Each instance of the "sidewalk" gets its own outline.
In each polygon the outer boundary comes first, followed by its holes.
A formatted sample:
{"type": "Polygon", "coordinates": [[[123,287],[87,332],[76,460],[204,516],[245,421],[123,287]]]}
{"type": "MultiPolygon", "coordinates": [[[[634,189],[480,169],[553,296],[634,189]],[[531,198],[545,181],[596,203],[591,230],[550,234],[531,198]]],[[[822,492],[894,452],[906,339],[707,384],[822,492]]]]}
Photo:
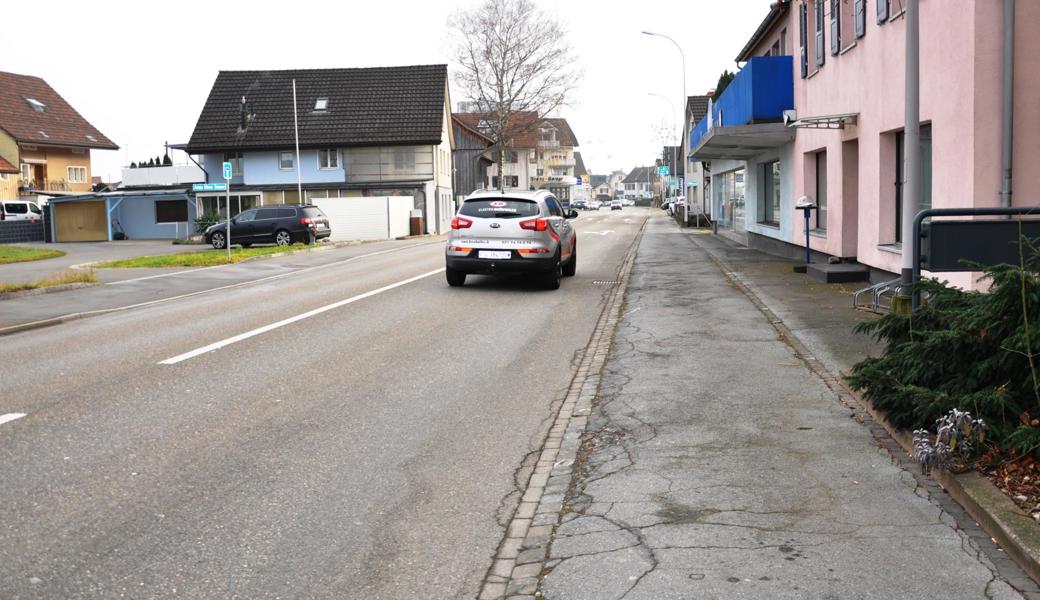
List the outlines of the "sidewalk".
{"type": "Polygon", "coordinates": [[[821,377],[807,368],[805,350],[796,354],[752,299],[730,282],[711,256],[718,256],[833,374],[876,348],[847,331],[860,316],[849,308],[849,295],[790,272],[790,263],[682,230],[662,214],[648,223],[631,276],[627,298],[579,455],[560,525],[552,541],[541,591],[548,599],[787,598],[997,598],[1034,597],[1039,589],[929,480],[919,477],[879,444],[877,427],[867,428],[870,418],[843,405],[821,377]]]}

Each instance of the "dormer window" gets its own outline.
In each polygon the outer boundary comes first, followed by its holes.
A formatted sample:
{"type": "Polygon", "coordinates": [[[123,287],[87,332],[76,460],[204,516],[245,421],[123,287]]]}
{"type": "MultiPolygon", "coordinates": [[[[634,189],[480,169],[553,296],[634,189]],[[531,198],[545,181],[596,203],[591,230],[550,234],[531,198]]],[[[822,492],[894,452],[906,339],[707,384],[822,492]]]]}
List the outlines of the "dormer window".
{"type": "Polygon", "coordinates": [[[34,98],[28,97],[24,97],[26,101],[34,111],[39,112],[44,112],[46,108],[45,104],[34,98]]]}
{"type": "Polygon", "coordinates": [[[321,97],[316,100],[315,104],[314,111],[320,111],[322,112],[327,110],[328,104],[328,97],[321,97]]]}

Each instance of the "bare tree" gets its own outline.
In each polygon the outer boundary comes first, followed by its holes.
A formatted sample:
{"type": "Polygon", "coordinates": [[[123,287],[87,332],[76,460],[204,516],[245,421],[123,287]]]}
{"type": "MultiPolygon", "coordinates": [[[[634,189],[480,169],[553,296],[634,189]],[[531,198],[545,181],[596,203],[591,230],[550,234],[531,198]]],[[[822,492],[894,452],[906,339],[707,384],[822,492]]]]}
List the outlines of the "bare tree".
{"type": "Polygon", "coordinates": [[[505,190],[505,180],[502,167],[505,161],[505,153],[513,138],[539,126],[545,117],[566,104],[580,77],[572,48],[560,23],[529,0],[483,0],[479,5],[470,10],[457,12],[448,22],[453,35],[453,55],[460,68],[454,75],[454,80],[477,106],[479,111],[487,114],[481,130],[494,142],[498,158],[499,188],[505,190]]]}

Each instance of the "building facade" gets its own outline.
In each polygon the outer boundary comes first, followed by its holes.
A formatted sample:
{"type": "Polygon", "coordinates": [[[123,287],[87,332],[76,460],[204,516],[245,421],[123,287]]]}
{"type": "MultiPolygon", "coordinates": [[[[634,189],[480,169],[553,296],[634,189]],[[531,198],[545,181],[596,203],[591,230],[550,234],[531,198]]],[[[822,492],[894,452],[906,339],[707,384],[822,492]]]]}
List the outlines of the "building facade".
{"type": "MultiPolygon", "coordinates": [[[[906,21],[901,3],[883,0],[840,2],[808,0],[777,2],[737,58],[745,66],[690,135],[690,151],[696,157],[710,161],[714,206],[722,211],[720,225],[745,243],[785,253],[804,242],[804,222],[793,204],[805,195],[819,206],[808,225],[812,250],[869,266],[878,277],[899,272],[903,247],[900,224],[905,151],[903,147],[906,21]]],[[[1002,50],[1005,35],[999,3],[975,1],[952,6],[935,2],[920,2],[920,112],[922,172],[921,207],[995,207],[1000,201],[1002,50]]],[[[1040,158],[1040,113],[1029,108],[1040,95],[1040,71],[1031,65],[1040,50],[1040,42],[1026,27],[1019,27],[1014,38],[1014,74],[1013,205],[1037,205],[1027,191],[1040,185],[1040,172],[1026,166],[1040,158]]],[[[1017,2],[1016,23],[1040,23],[1040,3],[1017,2]]],[[[974,274],[949,274],[953,284],[973,286],[974,274]]]]}

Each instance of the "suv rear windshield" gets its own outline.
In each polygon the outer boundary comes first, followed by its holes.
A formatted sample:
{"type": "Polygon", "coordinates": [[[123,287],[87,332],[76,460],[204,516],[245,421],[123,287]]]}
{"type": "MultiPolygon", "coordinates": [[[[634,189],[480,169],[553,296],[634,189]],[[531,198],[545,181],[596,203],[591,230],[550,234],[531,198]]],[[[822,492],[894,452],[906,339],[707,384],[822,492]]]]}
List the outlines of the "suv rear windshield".
{"type": "Polygon", "coordinates": [[[464,202],[459,212],[460,215],[484,218],[517,218],[535,216],[539,214],[539,208],[536,202],[527,200],[498,198],[481,198],[464,202]]]}
{"type": "Polygon", "coordinates": [[[311,218],[324,218],[327,216],[319,208],[315,207],[304,207],[303,212],[304,216],[311,218]]]}

